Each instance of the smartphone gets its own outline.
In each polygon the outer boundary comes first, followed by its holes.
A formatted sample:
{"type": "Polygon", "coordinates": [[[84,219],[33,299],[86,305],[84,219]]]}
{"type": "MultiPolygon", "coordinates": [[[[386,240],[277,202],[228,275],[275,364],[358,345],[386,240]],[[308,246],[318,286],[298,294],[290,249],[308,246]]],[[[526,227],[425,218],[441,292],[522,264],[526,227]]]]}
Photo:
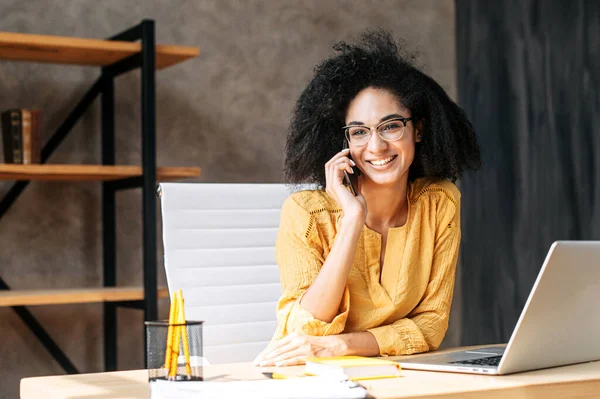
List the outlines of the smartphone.
{"type": "MultiPolygon", "coordinates": [[[[356,196],[358,191],[358,176],[360,176],[360,170],[356,167],[351,167],[354,172],[353,174],[349,174],[345,169],[344,172],[344,185],[348,187],[353,195],[356,196]]],[[[344,139],[344,144],[343,149],[347,149],[348,145],[347,140],[344,139]]],[[[346,156],[350,159],[352,159],[350,153],[346,156]]]]}

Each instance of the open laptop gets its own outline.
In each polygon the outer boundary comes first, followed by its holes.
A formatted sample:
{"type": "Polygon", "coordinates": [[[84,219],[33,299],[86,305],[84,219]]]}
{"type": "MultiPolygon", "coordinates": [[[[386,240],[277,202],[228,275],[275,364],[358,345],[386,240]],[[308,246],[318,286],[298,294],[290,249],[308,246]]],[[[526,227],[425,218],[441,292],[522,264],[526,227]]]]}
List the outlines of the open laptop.
{"type": "Polygon", "coordinates": [[[556,241],[551,247],[540,271],[507,346],[494,345],[469,351],[460,351],[443,354],[433,354],[405,360],[397,360],[404,369],[411,369],[499,375],[552,367],[600,360],[600,241],[556,241]]]}

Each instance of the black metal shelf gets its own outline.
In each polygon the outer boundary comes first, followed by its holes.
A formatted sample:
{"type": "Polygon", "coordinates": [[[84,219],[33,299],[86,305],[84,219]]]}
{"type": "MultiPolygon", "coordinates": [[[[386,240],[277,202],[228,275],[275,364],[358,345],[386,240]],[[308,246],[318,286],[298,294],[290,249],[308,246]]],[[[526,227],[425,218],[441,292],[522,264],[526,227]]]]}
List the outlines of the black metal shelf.
{"type": "MultiPolygon", "coordinates": [[[[102,64],[101,74],[60,126],[42,150],[42,163],[45,163],[97,97],[101,97],[102,166],[115,167],[115,100],[114,79],[121,74],[137,68],[141,69],[141,117],[142,163],[140,173],[109,179],[88,178],[102,181],[103,272],[103,287],[116,287],[116,193],[118,190],[142,187],[143,300],[104,302],[104,360],[106,372],[116,370],[117,362],[117,307],[143,308],[145,321],[158,319],[156,223],[156,181],[161,172],[156,167],[156,111],[155,74],[156,66],[155,21],[143,19],[140,24],[108,39],[109,41],[130,42],[141,40],[136,52],[109,65],[102,64]]],[[[11,306],[20,317],[67,373],[79,373],[76,368],[41,325],[24,306],[11,306]]],[[[27,186],[30,181],[18,181],[0,201],[0,219],[27,186]]],[[[40,46],[60,44],[68,39],[39,36],[40,46]]],[[[197,49],[180,47],[185,55],[182,60],[198,55],[197,49]]],[[[184,167],[181,172],[187,177],[199,176],[200,171],[196,168],[189,168],[183,173],[184,167]]],[[[73,38],[82,45],[97,45],[92,42],[107,42],[73,38]]],[[[3,34],[13,40],[37,35],[3,34]]],[[[11,287],[0,277],[0,289],[7,290],[11,287]]],[[[52,60],[40,60],[47,62],[60,62],[60,56],[52,60]]],[[[32,58],[21,58],[21,60],[40,61],[32,58]]],[[[65,58],[64,63],[73,63],[65,58]]],[[[4,41],[0,40],[0,51],[4,41]]],[[[86,180],[85,178],[66,180],[86,180]]],[[[170,50],[178,48],[171,45],[170,50]]],[[[173,56],[172,50],[167,56],[173,56]]],[[[172,174],[173,179],[178,174],[172,174]]]]}

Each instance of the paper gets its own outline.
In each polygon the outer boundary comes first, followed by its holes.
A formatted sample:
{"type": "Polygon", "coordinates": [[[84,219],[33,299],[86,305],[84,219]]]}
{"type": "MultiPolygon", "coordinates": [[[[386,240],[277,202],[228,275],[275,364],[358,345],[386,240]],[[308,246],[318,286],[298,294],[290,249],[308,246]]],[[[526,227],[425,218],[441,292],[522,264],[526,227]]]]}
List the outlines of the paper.
{"type": "Polygon", "coordinates": [[[283,398],[298,399],[323,398],[366,398],[369,394],[363,387],[352,381],[342,381],[330,378],[316,377],[303,377],[280,380],[265,380],[222,382],[185,382],[155,381],[150,384],[151,390],[151,399],[179,399],[196,398],[210,399],[235,398],[240,397],[252,399],[279,399],[283,398]]]}

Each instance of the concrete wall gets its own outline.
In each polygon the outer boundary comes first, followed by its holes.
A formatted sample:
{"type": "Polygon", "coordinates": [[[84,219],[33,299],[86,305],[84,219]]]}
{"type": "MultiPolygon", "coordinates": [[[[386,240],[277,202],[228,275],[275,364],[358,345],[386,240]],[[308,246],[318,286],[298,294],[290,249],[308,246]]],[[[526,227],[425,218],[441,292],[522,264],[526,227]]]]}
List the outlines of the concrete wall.
{"type": "MultiPolygon", "coordinates": [[[[157,142],[159,166],[202,166],[202,182],[279,182],[285,134],[293,104],[311,75],[314,64],[330,54],[333,41],[350,38],[367,27],[385,27],[406,40],[410,48],[421,52],[420,62],[454,96],[456,92],[453,0],[339,1],[129,0],[3,0],[3,31],[101,38],[108,37],[138,23],[143,18],[156,19],[157,42],[201,47],[201,57],[157,73],[157,142]]],[[[87,287],[101,285],[101,249],[100,184],[91,182],[33,182],[0,222],[0,275],[15,289],[87,287]]],[[[47,140],[100,72],[96,68],[0,61],[0,110],[16,107],[39,107],[43,114],[42,140],[47,140]]],[[[85,372],[102,371],[101,304],[31,307],[30,308],[79,369],[85,372]]],[[[17,397],[20,377],[59,374],[63,372],[10,308],[0,308],[0,397],[17,397]]],[[[124,285],[141,285],[141,205],[139,189],[118,194],[118,283],[124,285]]],[[[135,71],[116,80],[116,118],[117,164],[140,164],[140,74],[135,71]]],[[[100,133],[99,104],[94,105],[50,160],[51,163],[100,163],[100,133]]],[[[119,310],[119,369],[140,368],[143,364],[143,319],[140,310],[119,310]]],[[[0,195],[4,195],[13,182],[0,182],[0,195]]],[[[454,326],[446,342],[457,342],[457,330],[454,326]]],[[[163,300],[160,313],[167,311],[163,300]]]]}

